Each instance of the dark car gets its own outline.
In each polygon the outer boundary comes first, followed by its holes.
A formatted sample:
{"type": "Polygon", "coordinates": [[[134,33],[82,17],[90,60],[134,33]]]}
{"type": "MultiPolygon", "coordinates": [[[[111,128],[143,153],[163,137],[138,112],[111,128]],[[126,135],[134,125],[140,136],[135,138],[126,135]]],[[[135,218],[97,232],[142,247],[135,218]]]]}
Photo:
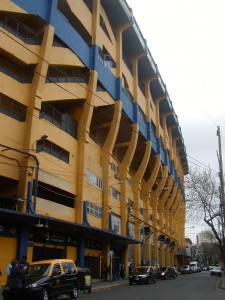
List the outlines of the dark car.
{"type": "Polygon", "coordinates": [[[156,275],[155,270],[153,266],[142,266],[138,267],[134,268],[136,269],[131,270],[131,274],[129,276],[129,284],[131,285],[134,283],[138,284],[142,283],[146,283],[148,284],[152,283],[156,283],[156,275]]]}
{"type": "Polygon", "coordinates": [[[156,276],[158,279],[162,279],[167,280],[165,279],[171,278],[176,279],[177,276],[176,275],[175,271],[173,267],[163,267],[159,268],[156,272],[156,276]]]}
{"type": "Polygon", "coordinates": [[[57,259],[55,260],[48,260],[35,262],[30,264],[29,275],[27,279],[25,291],[25,299],[31,300],[29,299],[46,300],[51,299],[63,295],[68,294],[72,300],[78,298],[78,278],[77,274],[76,267],[73,261],[68,259],[57,259]]]}

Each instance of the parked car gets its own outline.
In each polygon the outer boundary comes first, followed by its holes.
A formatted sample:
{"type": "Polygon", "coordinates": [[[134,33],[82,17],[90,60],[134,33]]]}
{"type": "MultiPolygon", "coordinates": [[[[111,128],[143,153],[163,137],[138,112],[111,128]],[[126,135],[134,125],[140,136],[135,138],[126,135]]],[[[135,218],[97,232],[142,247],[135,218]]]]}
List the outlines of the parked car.
{"type": "Polygon", "coordinates": [[[136,269],[131,270],[131,272],[129,276],[129,284],[131,285],[134,283],[138,284],[142,283],[146,283],[148,284],[152,283],[156,283],[156,276],[155,267],[153,266],[142,266],[138,267],[134,268],[136,269]]]}
{"type": "Polygon", "coordinates": [[[218,275],[216,276],[221,276],[222,274],[222,270],[220,266],[214,266],[211,270],[210,274],[211,272],[211,276],[218,275]]]}
{"type": "Polygon", "coordinates": [[[29,276],[28,276],[25,289],[25,299],[29,299],[48,300],[59,296],[68,294],[72,300],[78,298],[78,278],[77,274],[76,267],[73,261],[68,259],[56,259],[54,260],[47,260],[35,262],[30,264],[29,276]]]}
{"type": "Polygon", "coordinates": [[[180,273],[183,274],[192,274],[193,272],[192,268],[188,265],[183,265],[180,270],[180,273]]]}
{"type": "Polygon", "coordinates": [[[176,275],[175,271],[173,267],[163,267],[159,268],[156,272],[156,276],[158,279],[162,279],[167,280],[165,279],[171,278],[176,279],[177,276],[176,275]]]}

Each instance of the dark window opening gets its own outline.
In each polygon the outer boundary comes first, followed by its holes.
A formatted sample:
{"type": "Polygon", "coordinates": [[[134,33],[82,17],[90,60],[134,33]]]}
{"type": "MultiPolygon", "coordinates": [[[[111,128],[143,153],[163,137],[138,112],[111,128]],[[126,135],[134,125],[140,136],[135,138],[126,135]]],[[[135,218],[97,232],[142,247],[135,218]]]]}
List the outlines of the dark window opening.
{"type": "Polygon", "coordinates": [[[90,11],[92,14],[93,12],[93,0],[83,0],[86,5],[90,11]]]}
{"type": "Polygon", "coordinates": [[[75,195],[72,194],[64,190],[57,188],[54,186],[39,181],[38,184],[37,197],[44,199],[69,207],[74,208],[75,206],[75,195]]]}
{"type": "Polygon", "coordinates": [[[60,38],[55,35],[54,38],[53,42],[53,46],[57,47],[68,48],[68,47],[60,38]]]}
{"type": "Polygon", "coordinates": [[[70,135],[75,138],[77,138],[77,121],[73,119],[71,115],[67,113],[62,113],[58,110],[52,106],[47,103],[42,103],[42,106],[40,114],[40,118],[43,118],[47,120],[56,126],[70,135]]]}
{"type": "Polygon", "coordinates": [[[37,141],[37,145],[36,152],[38,153],[43,151],[50,154],[51,155],[67,163],[69,163],[69,152],[57,145],[50,141],[46,139],[41,139],[37,141]]]}
{"type": "Polygon", "coordinates": [[[87,85],[89,77],[87,69],[83,68],[84,69],[73,68],[71,67],[65,68],[54,66],[49,66],[47,74],[46,82],[49,83],[58,82],[73,83],[71,82],[80,83],[86,83],[87,85]]]}
{"type": "Polygon", "coordinates": [[[26,119],[26,110],[27,110],[26,106],[23,105],[16,101],[11,98],[8,97],[1,93],[0,94],[0,112],[8,116],[21,122],[24,122],[26,119]]]}
{"type": "Polygon", "coordinates": [[[31,83],[33,78],[35,65],[26,66],[22,66],[14,62],[8,58],[0,54],[0,71],[9,76],[13,78],[19,82],[24,83],[31,83]]]}
{"type": "Polygon", "coordinates": [[[58,10],[66,17],[68,21],[71,25],[78,33],[83,39],[90,48],[92,42],[92,38],[88,31],[87,31],[85,27],[77,17],[71,10],[66,0],[58,0],[58,10]]]}
{"type": "Polygon", "coordinates": [[[104,20],[102,16],[100,14],[100,25],[106,35],[111,42],[113,41],[111,39],[108,31],[104,20]]]}

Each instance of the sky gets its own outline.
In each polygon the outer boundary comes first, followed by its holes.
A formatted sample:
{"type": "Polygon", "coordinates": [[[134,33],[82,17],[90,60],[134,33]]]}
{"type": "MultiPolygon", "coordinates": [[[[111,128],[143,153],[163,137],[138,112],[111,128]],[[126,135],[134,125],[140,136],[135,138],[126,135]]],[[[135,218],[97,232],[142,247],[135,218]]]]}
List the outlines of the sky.
{"type": "MultiPolygon", "coordinates": [[[[219,169],[217,154],[219,147],[218,148],[217,126],[220,127],[222,146],[223,167],[224,166],[225,152],[225,20],[224,16],[225,6],[225,0],[127,0],[128,5],[132,8],[134,17],[145,39],[167,89],[180,125],[188,159],[189,168],[195,168],[196,165],[205,168],[211,167],[217,173],[219,169]]],[[[199,226],[187,224],[186,235],[195,243],[197,234],[206,228],[203,223],[199,226]]]]}

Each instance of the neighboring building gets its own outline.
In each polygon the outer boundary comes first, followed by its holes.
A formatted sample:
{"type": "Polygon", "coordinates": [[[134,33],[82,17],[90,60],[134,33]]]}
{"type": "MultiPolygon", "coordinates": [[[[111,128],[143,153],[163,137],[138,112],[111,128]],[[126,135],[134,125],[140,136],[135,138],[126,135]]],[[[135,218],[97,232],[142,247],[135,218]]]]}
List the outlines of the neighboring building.
{"type": "Polygon", "coordinates": [[[187,255],[186,259],[191,261],[192,260],[193,252],[193,248],[191,239],[187,238],[185,238],[185,243],[186,253],[186,257],[187,255]]]}
{"type": "Polygon", "coordinates": [[[184,191],[184,175],[188,173],[186,151],[180,127],[165,85],[132,13],[126,2],[122,0],[54,0],[0,0],[0,116],[1,120],[0,153],[0,269],[4,270],[11,259],[27,254],[29,261],[51,258],[70,258],[92,269],[93,277],[100,277],[103,264],[108,263],[111,256],[113,263],[123,263],[128,270],[128,261],[138,265],[143,261],[165,265],[177,265],[180,258],[180,249],[185,248],[184,241],[185,208],[184,191]]]}
{"type": "Polygon", "coordinates": [[[213,234],[208,230],[204,230],[206,231],[203,231],[197,234],[196,239],[197,237],[197,245],[201,245],[203,243],[212,243],[212,242],[214,239],[213,234]]]}

